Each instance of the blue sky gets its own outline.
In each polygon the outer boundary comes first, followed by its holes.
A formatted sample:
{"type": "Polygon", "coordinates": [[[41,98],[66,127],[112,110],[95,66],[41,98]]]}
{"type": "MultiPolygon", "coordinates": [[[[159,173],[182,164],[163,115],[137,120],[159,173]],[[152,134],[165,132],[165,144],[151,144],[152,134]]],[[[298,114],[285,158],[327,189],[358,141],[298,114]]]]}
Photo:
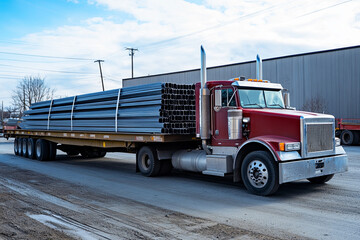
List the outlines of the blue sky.
{"type": "Polygon", "coordinates": [[[0,99],[7,105],[11,105],[11,94],[17,82],[25,76],[37,76],[44,77],[48,85],[56,89],[56,96],[69,96],[102,90],[97,66],[93,61],[97,59],[105,60],[103,67],[106,89],[121,87],[121,79],[130,77],[130,59],[125,47],[139,48],[135,55],[135,76],[139,76],[191,69],[199,67],[199,48],[202,43],[207,51],[207,61],[210,66],[253,60],[258,52],[264,58],[276,57],[291,54],[358,45],[360,37],[360,0],[318,0],[315,5],[312,0],[226,0],[222,1],[210,0],[79,0],[0,0],[0,84],[8,87],[0,89],[0,99]]]}

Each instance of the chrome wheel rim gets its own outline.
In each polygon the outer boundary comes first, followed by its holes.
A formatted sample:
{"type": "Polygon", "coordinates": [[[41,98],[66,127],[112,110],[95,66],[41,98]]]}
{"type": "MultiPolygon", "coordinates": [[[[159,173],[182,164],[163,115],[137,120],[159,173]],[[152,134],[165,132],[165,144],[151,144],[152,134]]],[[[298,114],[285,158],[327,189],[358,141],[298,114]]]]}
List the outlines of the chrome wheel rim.
{"type": "Polygon", "coordinates": [[[41,153],[41,148],[40,144],[36,144],[36,153],[37,157],[40,157],[41,153]]]}
{"type": "Polygon", "coordinates": [[[147,170],[150,168],[151,162],[150,158],[148,154],[144,154],[142,157],[142,165],[146,171],[147,170]]]}
{"type": "Polygon", "coordinates": [[[27,147],[28,145],[28,154],[29,156],[32,155],[32,150],[31,143],[28,139],[27,147]]]}
{"type": "Polygon", "coordinates": [[[252,160],[248,166],[247,171],[247,175],[248,179],[252,186],[253,186],[256,188],[261,188],[265,186],[267,184],[268,180],[268,170],[264,163],[262,161],[258,160],[252,160]]]}
{"type": "Polygon", "coordinates": [[[27,145],[26,140],[23,140],[22,147],[22,152],[24,156],[26,153],[26,149],[27,145]]]}

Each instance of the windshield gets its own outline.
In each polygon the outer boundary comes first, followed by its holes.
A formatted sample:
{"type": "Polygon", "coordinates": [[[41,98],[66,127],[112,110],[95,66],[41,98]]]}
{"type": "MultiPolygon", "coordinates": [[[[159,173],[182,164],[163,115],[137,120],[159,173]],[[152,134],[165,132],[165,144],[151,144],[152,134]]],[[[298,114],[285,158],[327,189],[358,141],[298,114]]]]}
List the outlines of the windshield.
{"type": "Polygon", "coordinates": [[[274,90],[254,89],[239,89],[239,95],[241,106],[245,108],[285,108],[284,105],[281,90],[274,90]]]}

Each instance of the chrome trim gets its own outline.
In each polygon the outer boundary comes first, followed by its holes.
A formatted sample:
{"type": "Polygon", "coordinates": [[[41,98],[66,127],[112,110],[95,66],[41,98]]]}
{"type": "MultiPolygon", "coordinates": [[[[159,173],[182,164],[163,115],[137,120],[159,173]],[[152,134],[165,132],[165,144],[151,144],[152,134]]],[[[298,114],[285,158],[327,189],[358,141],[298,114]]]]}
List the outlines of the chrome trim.
{"type": "Polygon", "coordinates": [[[323,115],[319,116],[307,117],[301,116],[300,121],[301,144],[301,154],[302,158],[307,158],[325,156],[334,155],[335,153],[335,118],[331,115],[323,115]],[[332,124],[333,132],[333,146],[332,150],[328,150],[315,152],[307,152],[307,133],[306,128],[307,124],[322,124],[320,123],[327,124],[332,124]]]}
{"type": "Polygon", "coordinates": [[[232,83],[232,86],[239,87],[252,88],[256,88],[269,89],[282,90],[283,88],[281,84],[275,83],[267,83],[261,82],[243,81],[236,81],[232,83]]]}
{"type": "Polygon", "coordinates": [[[281,161],[288,161],[302,159],[302,157],[300,155],[297,151],[288,151],[290,152],[277,151],[277,155],[278,154],[281,161]]]}
{"type": "Polygon", "coordinates": [[[339,155],[335,156],[321,158],[317,158],[290,162],[279,163],[279,182],[280,184],[288,182],[327,175],[344,172],[348,171],[348,160],[347,155],[339,155]],[[324,162],[324,167],[316,169],[316,162],[324,162]]]}
{"type": "Polygon", "coordinates": [[[240,109],[229,109],[227,119],[228,117],[228,137],[230,140],[237,139],[242,139],[242,110],[240,109]]]}

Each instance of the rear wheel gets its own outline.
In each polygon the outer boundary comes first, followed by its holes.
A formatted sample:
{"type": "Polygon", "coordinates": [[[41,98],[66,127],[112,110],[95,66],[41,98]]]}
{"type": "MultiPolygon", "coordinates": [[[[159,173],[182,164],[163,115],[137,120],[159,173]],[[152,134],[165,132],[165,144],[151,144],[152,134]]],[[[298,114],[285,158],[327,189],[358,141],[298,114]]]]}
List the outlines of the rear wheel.
{"type": "Polygon", "coordinates": [[[150,177],[158,175],[158,174],[160,170],[161,164],[157,157],[157,156],[154,150],[149,147],[145,146],[139,150],[139,151],[137,155],[137,161],[138,167],[141,173],[145,176],[146,176],[150,177]]]}
{"type": "Polygon", "coordinates": [[[47,161],[49,158],[49,149],[50,151],[49,142],[47,141],[42,139],[38,139],[36,142],[36,159],[40,161],[47,161]]]}
{"type": "Polygon", "coordinates": [[[27,142],[27,138],[22,138],[21,143],[22,141],[21,148],[21,155],[24,157],[28,157],[28,149],[27,142]]]}
{"type": "Polygon", "coordinates": [[[279,186],[279,178],[277,168],[272,156],[268,152],[262,151],[255,151],[248,154],[245,158],[242,163],[241,170],[241,176],[244,184],[247,189],[252,193],[263,196],[270,195],[276,192],[279,186]]]}
{"type": "Polygon", "coordinates": [[[29,138],[27,141],[28,157],[28,158],[33,159],[37,158],[36,157],[35,148],[35,142],[37,141],[32,138],[29,138]]]}
{"type": "Polygon", "coordinates": [[[49,146],[49,156],[48,160],[51,161],[55,160],[56,159],[57,147],[57,143],[52,142],[48,142],[49,146]]]}
{"type": "Polygon", "coordinates": [[[327,182],[333,178],[334,174],[330,174],[330,175],[321,176],[312,178],[308,178],[308,181],[312,182],[310,183],[318,184],[322,184],[326,182],[327,182]]]}
{"type": "Polygon", "coordinates": [[[15,138],[14,143],[14,153],[15,155],[19,155],[19,150],[20,146],[19,142],[19,138],[15,138]]]}
{"type": "Polygon", "coordinates": [[[353,132],[348,130],[344,130],[343,132],[342,130],[341,137],[341,143],[345,145],[349,145],[353,144],[354,140],[354,136],[353,132]]]}

